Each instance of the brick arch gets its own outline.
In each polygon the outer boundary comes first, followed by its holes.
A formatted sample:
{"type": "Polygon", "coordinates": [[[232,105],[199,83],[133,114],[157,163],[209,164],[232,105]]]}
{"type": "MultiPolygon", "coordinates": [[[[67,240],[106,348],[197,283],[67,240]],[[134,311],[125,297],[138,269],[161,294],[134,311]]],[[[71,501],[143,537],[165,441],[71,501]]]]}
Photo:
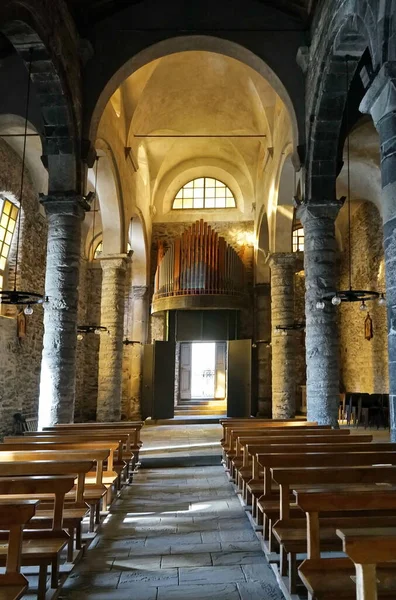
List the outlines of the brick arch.
{"type": "Polygon", "coordinates": [[[373,12],[368,0],[350,0],[338,3],[339,7],[332,7],[332,20],[322,22],[317,34],[320,39],[318,46],[310,49],[315,53],[315,66],[314,73],[309,79],[309,85],[314,92],[308,104],[307,111],[308,130],[307,135],[308,145],[306,159],[306,201],[325,200],[330,201],[336,197],[335,183],[337,174],[339,141],[347,94],[346,89],[347,68],[349,81],[351,82],[363,53],[368,49],[373,68],[378,65],[381,59],[381,51],[376,16],[373,12]],[[326,31],[326,35],[321,35],[322,30],[326,31]]]}
{"type": "Polygon", "coordinates": [[[45,22],[44,8],[34,7],[35,2],[31,2],[32,6],[28,8],[9,2],[0,11],[0,30],[9,40],[26,66],[32,60],[31,77],[40,105],[43,124],[43,153],[49,176],[49,189],[51,193],[70,191],[81,192],[82,186],[82,175],[79,157],[80,153],[80,118],[76,107],[79,91],[72,94],[66,73],[66,62],[75,57],[65,56],[62,64],[60,56],[66,40],[58,40],[57,48],[50,49],[44,38],[57,24],[56,16],[62,20],[62,15],[49,14],[48,20],[54,23],[45,22]]]}

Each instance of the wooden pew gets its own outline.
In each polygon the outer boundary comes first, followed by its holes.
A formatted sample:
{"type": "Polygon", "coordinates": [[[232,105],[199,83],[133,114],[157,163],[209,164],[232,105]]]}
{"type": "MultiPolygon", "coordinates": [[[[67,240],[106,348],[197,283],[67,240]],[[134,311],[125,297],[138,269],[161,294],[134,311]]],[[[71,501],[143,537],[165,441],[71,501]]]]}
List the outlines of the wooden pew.
{"type": "MultiPolygon", "coordinates": [[[[270,522],[277,518],[279,507],[279,495],[273,492],[270,468],[289,467],[289,468],[300,467],[333,467],[335,461],[345,466],[361,466],[378,464],[379,458],[379,454],[378,450],[362,452],[354,452],[349,449],[346,453],[334,452],[332,447],[331,451],[317,452],[302,452],[272,453],[256,455],[257,463],[262,467],[264,472],[263,485],[263,493],[260,497],[256,498],[256,520],[260,514],[263,516],[263,536],[264,540],[269,540],[270,531],[269,526],[270,522]]],[[[382,463],[391,465],[396,463],[396,451],[385,451],[380,454],[382,463]]],[[[293,508],[293,516],[300,514],[299,510],[293,508]]]]}
{"type": "Polygon", "coordinates": [[[243,435],[247,432],[252,434],[256,431],[279,431],[288,432],[292,429],[293,433],[301,431],[322,430],[331,431],[331,428],[326,426],[308,425],[301,426],[289,425],[288,426],[275,423],[271,425],[265,423],[263,426],[252,429],[236,428],[237,429],[228,428],[226,434],[226,439],[223,445],[223,452],[226,468],[230,468],[231,461],[235,456],[236,440],[239,435],[243,435]]]}
{"type": "MultiPolygon", "coordinates": [[[[374,517],[379,517],[382,511],[389,511],[396,516],[396,486],[385,490],[378,486],[373,490],[361,490],[341,489],[333,490],[329,486],[321,490],[299,491],[295,492],[297,503],[306,514],[307,524],[307,559],[303,561],[298,570],[300,577],[308,591],[309,599],[322,600],[329,600],[338,597],[347,600],[356,600],[356,587],[352,578],[355,573],[354,565],[350,558],[327,558],[321,557],[320,523],[319,514],[325,512],[340,515],[346,511],[352,511],[356,513],[356,526],[359,526],[360,520],[359,516],[363,513],[372,512],[374,517]]],[[[377,570],[378,590],[379,598],[396,596],[396,580],[394,566],[380,565],[377,570]]]]}
{"type": "Polygon", "coordinates": [[[265,446],[269,443],[274,444],[279,444],[283,443],[287,445],[294,444],[299,447],[302,443],[306,444],[313,443],[327,444],[328,443],[333,444],[368,443],[372,441],[372,435],[343,436],[328,434],[321,432],[320,435],[312,435],[308,432],[306,435],[294,436],[277,436],[269,435],[258,437],[239,437],[237,441],[239,454],[238,460],[234,459],[233,463],[237,473],[237,484],[245,500],[246,504],[249,504],[246,491],[246,484],[252,479],[253,457],[260,452],[260,447],[265,446]]]}
{"type": "MultiPolygon", "coordinates": [[[[83,448],[79,447],[76,449],[71,449],[67,448],[67,455],[70,459],[77,460],[92,460],[96,465],[96,471],[93,477],[85,477],[84,495],[83,500],[90,508],[90,518],[89,529],[92,533],[94,529],[95,523],[99,523],[100,509],[100,504],[102,499],[107,493],[108,488],[103,484],[103,476],[108,472],[104,470],[103,464],[106,459],[109,465],[110,450],[106,448],[83,448]]],[[[0,443],[0,462],[16,461],[47,460],[63,460],[65,456],[64,449],[60,448],[50,449],[48,444],[44,445],[45,450],[41,450],[39,445],[35,444],[32,447],[36,449],[27,449],[26,445],[21,445],[20,449],[14,444],[6,445],[0,443]]],[[[67,495],[65,499],[77,501],[78,495],[77,486],[76,490],[67,495]]]]}
{"type": "MultiPolygon", "coordinates": [[[[43,461],[38,461],[36,459],[29,462],[0,462],[0,477],[26,476],[41,475],[72,475],[77,479],[75,502],[65,504],[63,514],[63,527],[67,529],[70,537],[68,545],[68,562],[73,561],[74,535],[76,531],[76,550],[81,549],[81,530],[82,520],[88,512],[88,507],[84,501],[85,476],[93,467],[93,461],[80,460],[68,461],[59,460],[43,461]]],[[[51,527],[51,509],[43,509],[41,504],[34,517],[30,522],[30,527],[42,529],[47,529],[51,527]]]]}
{"type": "Polygon", "coordinates": [[[336,430],[326,429],[316,426],[305,426],[291,429],[280,427],[275,427],[269,428],[267,427],[251,429],[231,429],[228,433],[228,446],[224,446],[224,454],[226,457],[225,463],[231,474],[233,474],[233,463],[240,455],[240,448],[238,448],[238,439],[241,437],[249,437],[256,438],[265,437],[269,435],[273,435],[278,432],[282,436],[297,436],[301,435],[303,436],[311,432],[312,435],[330,435],[336,437],[344,437],[349,435],[349,430],[336,430]]]}
{"type": "Polygon", "coordinates": [[[363,528],[355,529],[347,529],[337,530],[337,535],[341,538],[343,545],[343,550],[355,564],[356,578],[356,600],[378,600],[377,585],[377,563],[396,562],[396,527],[388,527],[386,528],[375,528],[367,529],[363,528]]]}
{"type": "MultiPolygon", "coordinates": [[[[285,455],[292,454],[296,455],[328,452],[342,454],[338,461],[344,461],[345,454],[354,453],[370,453],[386,451],[396,451],[396,445],[391,445],[388,443],[354,443],[354,437],[346,438],[345,444],[341,443],[329,445],[327,444],[313,443],[307,444],[302,440],[299,444],[286,444],[276,445],[269,443],[266,445],[261,444],[258,446],[247,444],[245,450],[253,456],[252,467],[252,479],[246,484],[247,492],[247,500],[251,499],[253,517],[257,520],[258,524],[262,524],[261,516],[259,512],[262,506],[258,501],[260,499],[262,490],[264,497],[271,492],[271,480],[269,471],[265,471],[262,476],[258,467],[262,465],[257,456],[259,456],[262,460],[266,453],[273,455],[277,453],[285,455]]],[[[282,466],[289,466],[287,463],[282,466]]]]}
{"type": "MultiPolygon", "coordinates": [[[[124,447],[121,458],[128,463],[129,482],[132,483],[132,475],[139,461],[139,454],[142,444],[139,437],[140,428],[113,428],[107,427],[103,428],[95,427],[95,428],[69,427],[64,427],[60,428],[56,427],[48,428],[44,431],[32,433],[36,436],[57,436],[78,437],[85,436],[90,439],[97,440],[113,439],[114,440],[118,439],[122,440],[124,447]]],[[[32,435],[30,433],[24,435],[32,435]]],[[[114,464],[117,468],[117,463],[114,464]]]]}
{"type": "Polygon", "coordinates": [[[34,515],[39,501],[35,500],[11,499],[0,499],[0,530],[9,531],[7,543],[6,569],[5,574],[0,575],[0,600],[19,600],[24,594],[28,587],[28,583],[25,577],[20,573],[22,544],[23,527],[27,524],[34,515]]]}
{"type": "Polygon", "coordinates": [[[130,431],[134,436],[134,443],[137,445],[141,444],[140,434],[141,430],[144,425],[144,421],[122,421],[120,422],[105,422],[83,423],[58,424],[52,427],[43,427],[44,431],[67,429],[72,428],[78,430],[82,429],[95,431],[93,430],[117,429],[130,431]]]}
{"type": "Polygon", "coordinates": [[[130,465],[133,461],[133,457],[138,455],[139,447],[131,447],[131,434],[127,432],[113,431],[109,430],[105,432],[100,431],[90,432],[71,432],[67,429],[63,429],[61,433],[51,432],[30,432],[22,437],[20,436],[10,436],[4,438],[4,443],[18,443],[22,440],[31,441],[73,442],[87,442],[88,440],[108,442],[118,442],[118,447],[116,455],[114,459],[113,469],[119,476],[117,479],[117,486],[120,490],[125,475],[129,470],[130,465]]]}
{"type": "MultiPolygon", "coordinates": [[[[51,494],[54,498],[52,525],[51,530],[37,530],[24,532],[21,557],[21,566],[39,566],[39,585],[38,600],[44,600],[46,591],[46,582],[48,565],[51,565],[51,587],[55,589],[58,585],[59,571],[59,555],[63,548],[67,545],[69,536],[63,529],[63,511],[65,494],[74,487],[74,478],[69,476],[34,476],[32,477],[16,477],[0,478],[0,499],[15,499],[15,497],[21,497],[25,499],[39,499],[42,494],[46,495],[51,494]]],[[[7,560],[8,544],[0,544],[0,565],[5,567],[7,560]]]]}
{"type": "MultiPolygon", "coordinates": [[[[284,576],[286,572],[285,558],[287,554],[289,565],[289,575],[288,590],[291,594],[295,592],[297,571],[296,566],[296,554],[306,552],[307,544],[306,526],[302,510],[299,520],[296,516],[297,505],[293,512],[295,517],[291,520],[290,499],[291,488],[301,490],[305,485],[309,489],[319,486],[341,484],[347,487],[359,485],[382,483],[396,484],[396,466],[355,466],[353,467],[318,467],[296,468],[271,468],[272,480],[278,484],[280,489],[279,506],[279,520],[272,526],[272,533],[280,545],[281,553],[280,575],[284,576]]],[[[326,545],[324,549],[339,549],[339,543],[335,536],[336,524],[328,517],[322,521],[326,528],[322,532],[321,542],[326,545]]],[[[379,524],[385,524],[396,525],[396,511],[394,518],[383,517],[379,524]]],[[[345,525],[350,524],[350,518],[344,514],[339,522],[345,525]]],[[[366,517],[365,524],[369,524],[371,519],[366,517]]]]}
{"type": "Polygon", "coordinates": [[[223,423],[223,437],[221,441],[222,447],[230,451],[230,437],[232,430],[240,429],[242,434],[244,432],[242,431],[271,428],[278,428],[282,429],[287,428],[312,427],[331,430],[331,426],[320,426],[315,422],[311,422],[291,420],[290,421],[284,420],[282,421],[269,420],[265,421],[258,421],[250,422],[246,425],[243,423],[223,423]]]}

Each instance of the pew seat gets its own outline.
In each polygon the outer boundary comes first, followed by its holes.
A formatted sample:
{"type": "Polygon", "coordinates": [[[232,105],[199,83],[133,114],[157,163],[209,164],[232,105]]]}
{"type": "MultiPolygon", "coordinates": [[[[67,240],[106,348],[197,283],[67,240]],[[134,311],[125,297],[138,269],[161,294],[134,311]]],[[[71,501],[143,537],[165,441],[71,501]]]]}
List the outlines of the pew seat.
{"type": "Polygon", "coordinates": [[[0,575],[0,600],[19,600],[24,594],[28,587],[28,583],[26,579],[20,572],[22,537],[23,526],[27,524],[31,520],[35,513],[39,501],[33,500],[19,499],[15,500],[5,499],[0,499],[0,530],[8,530],[7,538],[6,573],[0,575]]]}

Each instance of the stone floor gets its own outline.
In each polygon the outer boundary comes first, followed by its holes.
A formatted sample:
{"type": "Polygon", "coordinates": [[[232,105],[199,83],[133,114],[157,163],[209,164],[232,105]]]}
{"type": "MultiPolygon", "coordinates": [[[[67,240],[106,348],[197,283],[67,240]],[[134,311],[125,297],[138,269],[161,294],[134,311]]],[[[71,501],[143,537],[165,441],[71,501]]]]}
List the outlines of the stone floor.
{"type": "Polygon", "coordinates": [[[136,476],[132,485],[123,491],[121,498],[114,503],[110,514],[85,557],[66,581],[60,597],[65,600],[206,600],[281,600],[282,596],[245,514],[220,464],[215,466],[169,468],[161,469],[144,469],[145,452],[153,456],[166,454],[166,444],[172,447],[167,451],[189,454],[214,451],[220,455],[218,443],[221,431],[218,425],[209,425],[203,430],[197,426],[150,427],[144,428],[143,438],[145,450],[142,454],[142,467],[136,476]]]}

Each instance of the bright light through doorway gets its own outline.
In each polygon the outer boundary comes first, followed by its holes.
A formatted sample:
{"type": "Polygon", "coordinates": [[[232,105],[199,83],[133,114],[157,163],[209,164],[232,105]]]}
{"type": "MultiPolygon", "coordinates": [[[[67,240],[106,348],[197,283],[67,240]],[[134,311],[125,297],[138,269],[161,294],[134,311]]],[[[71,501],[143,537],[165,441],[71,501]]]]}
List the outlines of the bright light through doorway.
{"type": "Polygon", "coordinates": [[[215,394],[215,343],[192,343],[192,366],[191,393],[191,397],[197,399],[210,398],[214,398],[215,394]]]}

